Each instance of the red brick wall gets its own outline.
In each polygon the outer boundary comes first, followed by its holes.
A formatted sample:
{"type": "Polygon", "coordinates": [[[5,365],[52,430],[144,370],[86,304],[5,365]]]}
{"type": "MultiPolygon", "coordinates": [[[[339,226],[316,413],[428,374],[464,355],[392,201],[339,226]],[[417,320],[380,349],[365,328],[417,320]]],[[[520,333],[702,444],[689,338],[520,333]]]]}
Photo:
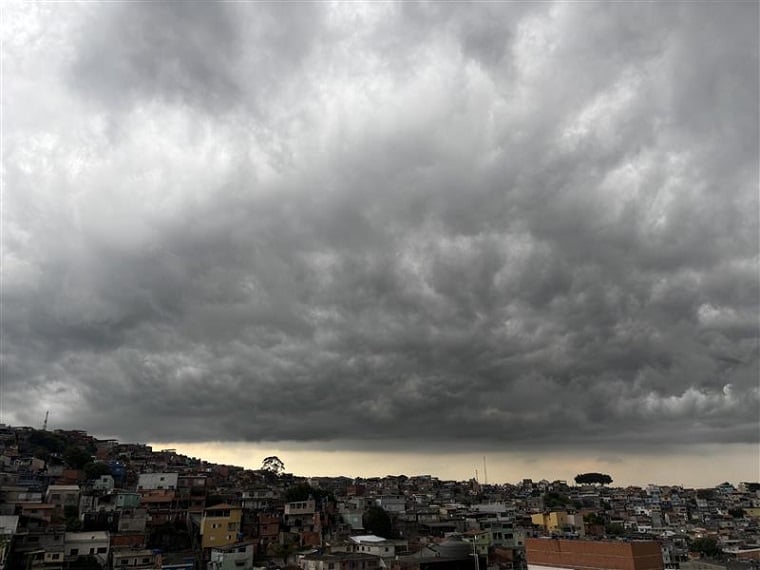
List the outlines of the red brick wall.
{"type": "Polygon", "coordinates": [[[321,532],[304,531],[300,533],[300,541],[302,546],[320,546],[321,542],[321,532]]]}
{"type": "Polygon", "coordinates": [[[121,534],[115,533],[110,535],[110,543],[111,547],[141,546],[146,544],[146,536],[143,534],[121,534]]]}
{"type": "Polygon", "coordinates": [[[604,569],[609,570],[664,570],[664,565],[660,545],[656,542],[618,542],[542,539],[527,538],[525,543],[526,555],[528,564],[569,568],[580,570],[604,569]]]}

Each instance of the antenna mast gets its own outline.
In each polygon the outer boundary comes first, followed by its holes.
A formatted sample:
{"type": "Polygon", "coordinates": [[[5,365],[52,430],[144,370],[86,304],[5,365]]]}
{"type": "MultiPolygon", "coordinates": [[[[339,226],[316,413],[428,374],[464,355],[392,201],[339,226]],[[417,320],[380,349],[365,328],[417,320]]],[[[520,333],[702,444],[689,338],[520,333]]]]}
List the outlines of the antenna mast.
{"type": "Polygon", "coordinates": [[[49,410],[46,412],[44,420],[42,429],[43,431],[47,431],[48,418],[49,414],[49,410]]]}
{"type": "Polygon", "coordinates": [[[484,484],[487,485],[488,483],[487,473],[486,456],[484,456],[483,459],[484,480],[484,484]]]}

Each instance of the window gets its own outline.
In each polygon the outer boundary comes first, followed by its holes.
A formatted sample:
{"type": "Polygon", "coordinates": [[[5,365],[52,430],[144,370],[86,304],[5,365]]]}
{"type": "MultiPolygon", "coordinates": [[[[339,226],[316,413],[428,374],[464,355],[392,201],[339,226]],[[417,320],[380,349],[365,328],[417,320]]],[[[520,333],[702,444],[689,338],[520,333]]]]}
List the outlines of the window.
{"type": "Polygon", "coordinates": [[[144,557],[142,560],[142,564],[146,564],[150,563],[150,558],[148,557],[144,557]]]}
{"type": "Polygon", "coordinates": [[[51,556],[53,560],[57,560],[60,559],[60,553],[53,553],[51,556]]]}
{"type": "Polygon", "coordinates": [[[107,551],[107,547],[98,547],[97,549],[97,553],[106,553],[107,551]]]}
{"type": "Polygon", "coordinates": [[[79,552],[78,548],[72,548],[70,552],[70,553],[72,556],[76,556],[80,553],[79,552]]]}
{"type": "Polygon", "coordinates": [[[120,560],[120,565],[127,565],[128,563],[128,559],[125,558],[120,560]]]}

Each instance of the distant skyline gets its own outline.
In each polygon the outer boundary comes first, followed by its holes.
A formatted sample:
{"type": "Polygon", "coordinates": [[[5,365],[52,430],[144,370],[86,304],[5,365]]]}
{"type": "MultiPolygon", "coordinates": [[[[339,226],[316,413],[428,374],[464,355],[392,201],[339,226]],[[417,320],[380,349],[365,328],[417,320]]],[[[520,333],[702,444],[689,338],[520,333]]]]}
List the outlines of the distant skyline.
{"type": "Polygon", "coordinates": [[[758,2],[223,2],[11,2],[2,4],[2,173],[0,303],[0,422],[40,426],[47,409],[53,426],[207,451],[246,466],[263,450],[280,449],[287,466],[306,471],[399,472],[428,466],[469,479],[483,455],[492,458],[488,476],[572,476],[581,469],[611,472],[616,481],[639,481],[648,474],[675,483],[760,480],[760,260],[758,2]]]}
{"type": "Polygon", "coordinates": [[[228,442],[221,444],[154,443],[154,449],[176,449],[179,453],[212,461],[258,470],[264,457],[275,455],[285,462],[286,471],[301,476],[381,477],[387,475],[433,475],[445,480],[468,480],[477,477],[479,482],[494,484],[508,483],[515,484],[528,477],[534,480],[566,480],[571,486],[577,473],[600,472],[611,474],[613,481],[612,486],[680,485],[693,488],[713,487],[726,481],[736,484],[743,481],[760,482],[755,452],[749,445],[707,446],[700,455],[681,454],[675,458],[658,456],[654,454],[626,454],[625,458],[613,456],[583,456],[578,453],[554,453],[514,454],[495,452],[487,456],[484,470],[483,455],[461,451],[435,454],[408,452],[391,455],[373,452],[294,449],[292,445],[270,446],[228,442]]]}

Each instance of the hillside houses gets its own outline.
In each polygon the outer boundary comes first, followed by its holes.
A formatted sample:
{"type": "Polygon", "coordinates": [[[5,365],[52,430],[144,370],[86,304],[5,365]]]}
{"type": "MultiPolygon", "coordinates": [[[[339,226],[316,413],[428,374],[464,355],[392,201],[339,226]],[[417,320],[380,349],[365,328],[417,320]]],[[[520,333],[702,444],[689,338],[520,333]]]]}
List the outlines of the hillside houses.
{"type": "Polygon", "coordinates": [[[724,483],[708,490],[650,484],[645,487],[574,486],[564,481],[522,481],[516,484],[486,485],[476,481],[444,481],[430,475],[365,478],[299,477],[212,463],[144,445],[97,439],[81,431],[53,431],[0,427],[0,569],[63,570],[86,561],[102,568],[134,568],[209,569],[299,566],[304,570],[373,570],[377,568],[455,568],[501,570],[526,567],[525,543],[529,538],[658,541],[665,562],[672,565],[701,554],[694,546],[714,543],[725,558],[740,560],[760,550],[760,485],[754,482],[724,483]]]}

